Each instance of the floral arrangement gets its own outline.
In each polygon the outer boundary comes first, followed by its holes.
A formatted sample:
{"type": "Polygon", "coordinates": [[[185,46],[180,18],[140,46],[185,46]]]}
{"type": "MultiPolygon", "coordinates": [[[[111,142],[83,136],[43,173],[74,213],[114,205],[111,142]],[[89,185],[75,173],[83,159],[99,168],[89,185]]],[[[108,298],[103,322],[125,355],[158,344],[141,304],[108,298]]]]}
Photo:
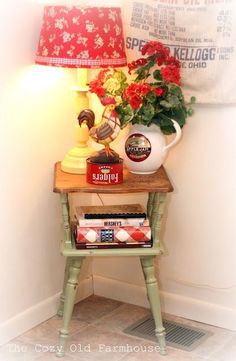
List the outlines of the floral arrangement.
{"type": "Polygon", "coordinates": [[[162,43],[155,41],[150,41],[143,46],[142,51],[142,57],[128,64],[128,72],[130,76],[128,81],[126,74],[123,71],[115,69],[109,70],[101,70],[95,79],[90,82],[89,87],[91,92],[97,95],[104,106],[113,104],[119,118],[122,129],[129,123],[149,126],[153,123],[159,125],[164,134],[170,134],[176,132],[170,119],[174,119],[179,123],[180,127],[184,126],[187,117],[192,114],[191,104],[195,102],[195,98],[192,97],[189,104],[186,104],[181,88],[180,69],[180,62],[176,57],[170,56],[169,51],[162,43]]]}

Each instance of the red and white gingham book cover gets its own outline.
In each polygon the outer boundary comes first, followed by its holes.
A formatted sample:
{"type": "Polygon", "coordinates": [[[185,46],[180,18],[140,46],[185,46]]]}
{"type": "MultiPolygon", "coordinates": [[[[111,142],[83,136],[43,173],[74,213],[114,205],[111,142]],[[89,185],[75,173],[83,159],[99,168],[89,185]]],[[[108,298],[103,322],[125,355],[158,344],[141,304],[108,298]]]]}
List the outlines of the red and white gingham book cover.
{"type": "Polygon", "coordinates": [[[81,227],[77,226],[77,230],[76,241],[78,243],[85,243],[92,242],[90,243],[99,242],[116,242],[125,243],[151,241],[151,228],[148,226],[144,226],[136,227],[132,226],[116,227],[81,227]]]}

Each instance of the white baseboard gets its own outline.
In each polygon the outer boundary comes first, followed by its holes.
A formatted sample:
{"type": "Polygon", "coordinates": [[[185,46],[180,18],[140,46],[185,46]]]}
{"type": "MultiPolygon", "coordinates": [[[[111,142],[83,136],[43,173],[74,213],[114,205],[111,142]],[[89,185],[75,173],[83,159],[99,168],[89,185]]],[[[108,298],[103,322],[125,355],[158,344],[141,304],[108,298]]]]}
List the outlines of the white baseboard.
{"type": "MultiPolygon", "coordinates": [[[[181,295],[164,292],[161,292],[162,311],[182,317],[217,326],[232,330],[236,330],[236,311],[233,309],[210,303],[205,302],[181,295]]],[[[76,301],[77,302],[93,294],[93,293],[100,296],[118,300],[124,302],[138,305],[144,307],[149,307],[146,295],[146,290],[145,286],[139,286],[112,279],[106,278],[94,274],[92,281],[92,277],[81,281],[76,301]]],[[[4,344],[30,329],[43,322],[56,314],[57,310],[60,293],[59,293],[33,306],[21,313],[6,321],[0,325],[0,345],[4,344]]]]}
{"type": "MultiPolygon", "coordinates": [[[[236,331],[236,311],[233,309],[225,307],[220,305],[209,303],[180,295],[165,292],[161,292],[161,303],[162,311],[167,313],[201,322],[228,329],[236,331]]],[[[140,286],[129,284],[124,282],[95,275],[94,276],[94,294],[97,295],[145,307],[149,307],[146,295],[146,290],[145,286],[140,286]]]]}
{"type": "Polygon", "coordinates": [[[116,280],[95,275],[93,276],[94,286],[94,294],[100,296],[105,297],[132,304],[148,308],[149,306],[146,295],[146,288],[144,287],[131,284],[116,280]]]}
{"type": "Polygon", "coordinates": [[[164,312],[172,314],[189,319],[212,325],[223,328],[231,330],[236,331],[236,310],[231,308],[220,305],[199,300],[181,295],[164,292],[161,292],[161,296],[163,300],[163,306],[162,308],[164,312]]]}
{"type": "MultiPolygon", "coordinates": [[[[0,346],[8,342],[23,333],[39,324],[52,317],[56,314],[60,295],[60,293],[58,293],[27,309],[19,314],[4,322],[0,326],[0,346]]],[[[79,291],[76,298],[76,302],[77,302],[93,294],[93,286],[92,277],[84,280],[80,281],[79,291]]]]}

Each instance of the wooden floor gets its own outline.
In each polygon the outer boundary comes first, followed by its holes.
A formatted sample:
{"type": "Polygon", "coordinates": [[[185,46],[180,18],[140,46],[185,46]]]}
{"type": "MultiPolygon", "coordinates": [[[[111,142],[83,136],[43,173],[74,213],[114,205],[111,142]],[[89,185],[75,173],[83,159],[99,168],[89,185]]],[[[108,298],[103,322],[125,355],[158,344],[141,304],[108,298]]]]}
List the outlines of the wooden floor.
{"type": "MultiPolygon", "coordinates": [[[[71,336],[67,346],[67,353],[65,357],[61,359],[63,361],[121,361],[204,361],[236,361],[236,332],[231,331],[200,323],[199,327],[210,331],[215,334],[209,338],[195,350],[191,352],[187,352],[168,347],[168,356],[160,356],[158,352],[157,344],[141,339],[126,335],[121,331],[133,323],[149,314],[149,310],[143,308],[96,296],[91,296],[75,306],[73,317],[71,324],[71,336]]],[[[0,361],[56,361],[60,360],[56,357],[53,352],[56,346],[58,338],[58,330],[60,326],[60,319],[56,316],[36,327],[7,344],[0,349],[0,361]]],[[[165,314],[165,317],[177,321],[194,326],[198,326],[198,323],[165,314]]]]}

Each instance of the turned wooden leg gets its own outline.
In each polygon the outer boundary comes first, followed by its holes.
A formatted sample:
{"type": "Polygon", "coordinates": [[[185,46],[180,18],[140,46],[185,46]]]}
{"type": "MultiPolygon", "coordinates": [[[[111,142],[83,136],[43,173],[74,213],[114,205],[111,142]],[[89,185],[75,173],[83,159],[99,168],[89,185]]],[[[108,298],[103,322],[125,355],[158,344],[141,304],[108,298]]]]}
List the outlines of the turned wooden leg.
{"type": "Polygon", "coordinates": [[[62,326],[60,331],[60,335],[58,349],[56,356],[60,357],[64,356],[65,343],[69,335],[69,325],[71,318],[74,306],[76,294],[78,286],[78,279],[80,271],[82,265],[83,257],[78,257],[76,258],[71,258],[69,267],[68,278],[65,290],[65,295],[63,315],[62,322],[62,326]]]}
{"type": "Polygon", "coordinates": [[[151,222],[152,213],[154,204],[155,194],[154,192],[149,192],[148,196],[147,209],[147,215],[151,222]]]}
{"type": "Polygon", "coordinates": [[[153,245],[161,251],[160,234],[161,227],[162,221],[163,216],[166,203],[167,197],[165,193],[150,193],[149,196],[147,206],[148,211],[148,215],[150,222],[152,232],[153,244],[153,245]]]}
{"type": "Polygon", "coordinates": [[[157,338],[159,342],[160,354],[164,355],[166,354],[165,331],[164,327],[163,327],[161,311],[159,289],[157,281],[155,276],[154,263],[154,256],[147,256],[145,257],[140,257],[142,267],[145,279],[149,301],[155,324],[155,331],[157,338]]]}
{"type": "Polygon", "coordinates": [[[58,308],[57,315],[61,317],[63,316],[63,312],[65,299],[66,286],[67,284],[69,273],[70,261],[70,257],[67,257],[66,262],[64,277],[63,288],[60,298],[59,306],[58,308]]]}

